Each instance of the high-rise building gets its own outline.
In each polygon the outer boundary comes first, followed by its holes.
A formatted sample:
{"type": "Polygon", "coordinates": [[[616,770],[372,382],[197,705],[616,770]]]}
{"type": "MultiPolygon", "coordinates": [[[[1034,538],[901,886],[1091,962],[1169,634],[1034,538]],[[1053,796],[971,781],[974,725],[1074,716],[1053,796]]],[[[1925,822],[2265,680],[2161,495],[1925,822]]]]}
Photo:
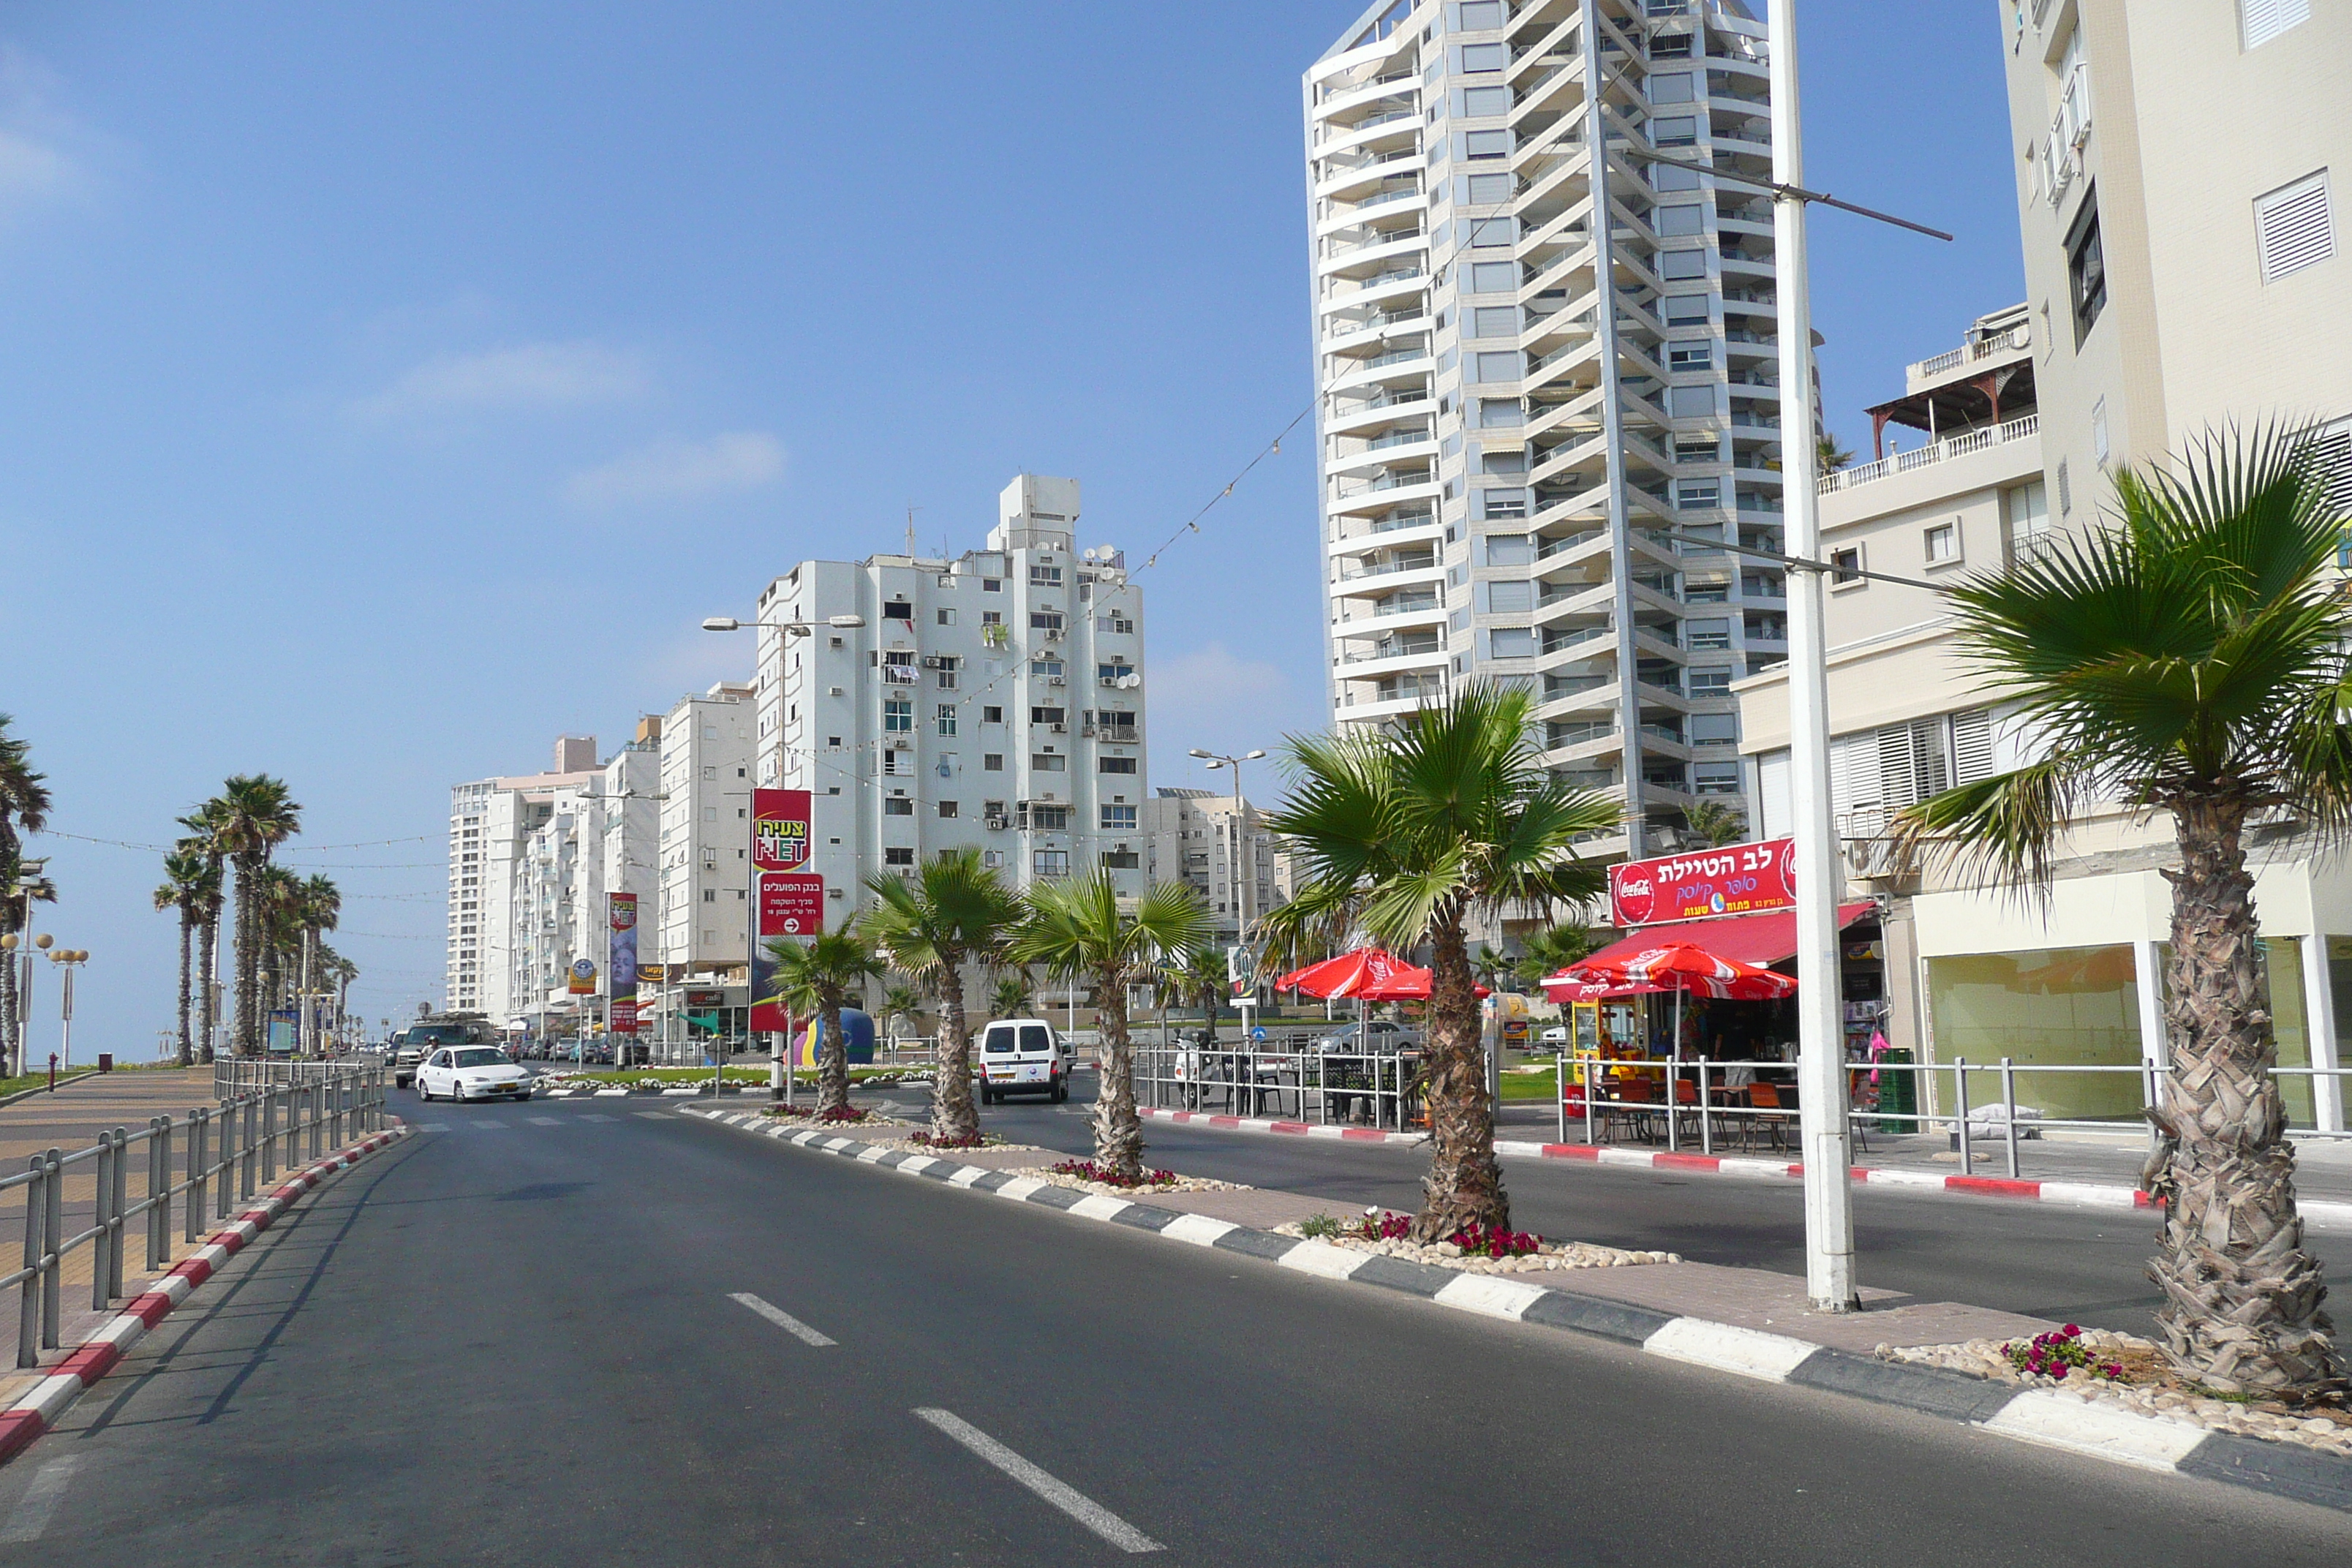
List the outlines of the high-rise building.
{"type": "Polygon", "coordinates": [[[1184,882],[1195,889],[1211,919],[1215,943],[1228,945],[1240,942],[1243,931],[1272,910],[1280,901],[1276,873],[1277,846],[1262,813],[1247,800],[1202,788],[1161,786],[1146,805],[1145,821],[1150,847],[1147,866],[1152,882],[1184,882]]]}
{"type": "Polygon", "coordinates": [[[1754,182],[1770,169],[1765,29],[1737,3],[1703,0],[1382,0],[1312,67],[1304,79],[1331,705],[1339,724],[1383,721],[1474,678],[1521,686],[1538,700],[1548,764],[1566,781],[1622,795],[1629,828],[1595,853],[1657,847],[1702,798],[1746,807],[1730,682],[1787,655],[1782,574],[1671,532],[1778,550],[1781,541],[1772,213],[1754,182]]]}
{"type": "Polygon", "coordinates": [[[556,744],[553,770],[541,774],[475,780],[452,786],[445,1005],[452,1010],[485,1012],[500,1024],[518,1013],[536,1011],[545,1004],[539,928],[553,910],[541,910],[532,879],[534,858],[549,846],[533,847],[536,835],[600,781],[593,737],[563,737],[556,744]]]}
{"type": "Polygon", "coordinates": [[[945,560],[881,553],[858,562],[803,561],[761,595],[755,774],[761,784],[813,792],[814,869],[826,879],[828,920],[835,923],[865,900],[864,879],[877,873],[907,874],[942,848],[974,846],[1015,885],[1108,868],[1124,892],[1141,892],[1146,843],[1142,599],[1116,548],[1077,549],[1078,481],[1023,474],[1005,488],[985,548],[945,560]],[[777,629],[787,622],[816,623],[805,635],[777,629]],[[835,616],[860,618],[856,627],[825,626],[835,616]]]}
{"type": "Polygon", "coordinates": [[[684,976],[718,974],[745,969],[749,960],[750,812],[755,689],[749,684],[720,682],[701,694],[684,697],[663,720],[660,731],[659,905],[655,925],[659,939],[641,957],[677,967],[684,976]]]}

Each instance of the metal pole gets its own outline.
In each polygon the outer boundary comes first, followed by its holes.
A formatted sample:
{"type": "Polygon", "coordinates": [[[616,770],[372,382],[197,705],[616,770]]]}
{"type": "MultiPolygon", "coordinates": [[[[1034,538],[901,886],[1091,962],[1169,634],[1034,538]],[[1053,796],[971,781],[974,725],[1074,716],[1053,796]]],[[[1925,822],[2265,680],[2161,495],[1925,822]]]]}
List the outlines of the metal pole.
{"type": "Polygon", "coordinates": [[[169,1196],[171,1184],[172,1122],[168,1115],[151,1119],[149,1174],[147,1193],[148,1210],[147,1218],[148,1242],[146,1268],[152,1270],[161,1268],[168,1250],[169,1196]]]}
{"type": "Polygon", "coordinates": [[[110,1249],[109,1246],[109,1202],[113,1185],[112,1178],[119,1152],[110,1131],[102,1130],[98,1134],[92,1243],[92,1310],[103,1311],[110,1300],[108,1270],[110,1249]]]}
{"type": "Polygon", "coordinates": [[[1711,1155],[1712,1150],[1709,1111],[1709,1086],[1707,1059],[1703,1057],[1697,1058],[1697,1095],[1703,1154],[1711,1155]]]}
{"type": "Polygon", "coordinates": [[[2004,1056],[2000,1060],[2001,1081],[2004,1108],[2007,1176],[2012,1181],[2020,1176],[2014,1071],[2012,1058],[2004,1056]]]}
{"type": "Polygon", "coordinates": [[[111,1297],[124,1296],[124,1217],[127,1207],[128,1163],[126,1129],[117,1128],[113,1134],[116,1155],[114,1162],[107,1234],[103,1240],[107,1249],[108,1286],[111,1297]]]}
{"type": "Polygon", "coordinates": [[[1568,1142],[1565,1092],[1567,1079],[1565,1052],[1555,1054],[1555,1093],[1558,1130],[1557,1142],[1564,1146],[1568,1142]]]}
{"type": "MultiPolygon", "coordinates": [[[[1859,1309],[1850,1183],[1851,1131],[1847,1116],[1836,906],[1842,888],[1830,782],[1824,585],[1818,572],[1790,570],[1788,585],[1790,649],[1789,689],[1797,900],[1801,1154],[1805,1194],[1808,1295],[1815,1310],[1843,1312],[1859,1309]]],[[[1820,549],[1805,205],[1786,191],[1775,198],[1775,269],[1777,279],[1780,439],[1786,550],[1790,556],[1817,561],[1820,549]]],[[[1769,0],[1769,40],[1774,179],[1782,185],[1801,185],[1803,176],[1794,0],[1769,0]]]]}
{"type": "Polygon", "coordinates": [[[192,1110],[188,1151],[188,1184],[185,1196],[184,1239],[191,1244],[197,1242],[206,1209],[210,1184],[207,1174],[209,1113],[204,1107],[192,1110]]]}
{"type": "Polygon", "coordinates": [[[1580,1069],[1584,1088],[1585,1121],[1585,1142],[1589,1147],[1596,1143],[1593,1103],[1596,1089],[1596,1077],[1590,1064],[1596,1058],[1585,1058],[1580,1069]]]}
{"type": "Polygon", "coordinates": [[[1966,1079],[1967,1064],[1964,1057],[1954,1058],[1956,1108],[1958,1114],[1958,1141],[1963,1176],[1973,1174],[1973,1154],[1969,1129],[1969,1110],[1968,1088],[1966,1079]]]}
{"type": "Polygon", "coordinates": [[[28,1156],[28,1173],[32,1178],[25,1188],[26,1203],[23,1245],[23,1268],[28,1272],[20,1286],[16,1365],[23,1369],[38,1365],[41,1295],[46,1248],[44,1222],[47,1211],[46,1194],[47,1175],[41,1155],[28,1156]]]}
{"type": "Polygon", "coordinates": [[[47,1262],[42,1285],[42,1321],[39,1340],[42,1350],[58,1349],[61,1308],[62,1254],[58,1250],[63,1235],[61,1150],[52,1147],[44,1155],[45,1234],[47,1262]]]}

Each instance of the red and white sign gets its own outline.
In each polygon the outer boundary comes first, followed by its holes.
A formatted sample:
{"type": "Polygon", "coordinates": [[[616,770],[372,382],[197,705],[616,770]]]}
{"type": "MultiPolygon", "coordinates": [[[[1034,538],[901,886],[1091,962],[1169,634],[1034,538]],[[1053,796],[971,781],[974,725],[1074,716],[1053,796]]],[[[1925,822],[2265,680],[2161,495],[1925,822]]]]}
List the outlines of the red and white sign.
{"type": "Polygon", "coordinates": [[[805,870],[813,855],[813,795],[809,790],[758,788],[752,791],[751,824],[752,904],[751,971],[751,989],[750,1027],[753,1032],[785,1033],[792,1027],[784,1007],[773,995],[775,962],[768,944],[779,939],[809,939],[822,933],[824,916],[824,877],[805,870]]]}
{"type": "Polygon", "coordinates": [[[1622,928],[1791,908],[1796,895],[1792,838],[1780,838],[1625,863],[1610,868],[1612,920],[1622,928]]]}
{"type": "Polygon", "coordinates": [[[817,934],[824,921],[824,880],[819,874],[763,872],[759,875],[761,933],[763,939],[774,937],[809,937],[817,934]]]}

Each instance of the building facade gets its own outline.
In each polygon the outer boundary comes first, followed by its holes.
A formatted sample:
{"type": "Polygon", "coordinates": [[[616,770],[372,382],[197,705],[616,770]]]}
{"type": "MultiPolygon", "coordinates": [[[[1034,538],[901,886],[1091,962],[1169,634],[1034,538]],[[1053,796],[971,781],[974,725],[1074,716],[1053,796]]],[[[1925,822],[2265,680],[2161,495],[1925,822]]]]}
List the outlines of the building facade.
{"type": "Polygon", "coordinates": [[[1146,773],[1142,597],[1115,548],[1077,549],[1078,481],[1023,474],[1004,489],[985,548],[946,560],[881,553],[858,562],[803,561],[761,595],[755,774],[760,784],[813,792],[814,868],[826,881],[828,921],[835,924],[864,903],[866,877],[905,873],[945,848],[974,847],[1014,885],[1108,869],[1123,894],[1139,894],[1144,884],[1146,773]],[[781,629],[788,622],[818,623],[803,635],[781,629]],[[847,616],[863,622],[853,627],[823,624],[847,616]]]}
{"type": "Polygon", "coordinates": [[[746,969],[749,961],[750,802],[755,704],[751,684],[720,682],[701,694],[683,697],[663,719],[660,726],[657,940],[644,958],[679,969],[685,977],[706,976],[746,969]]]}
{"type": "Polygon", "coordinates": [[[450,1010],[482,1012],[501,1024],[516,1013],[538,1008],[545,989],[539,980],[533,878],[534,836],[599,779],[594,738],[566,736],[556,741],[553,769],[536,775],[487,778],[454,785],[451,794],[448,909],[444,1002],[450,1010]]]}
{"type": "Polygon", "coordinates": [[[1566,781],[1622,795],[1627,831],[1593,853],[1639,853],[1671,844],[1687,809],[1706,798],[1747,809],[1731,682],[1787,654],[1782,575],[1706,542],[1780,548],[1778,355],[1770,202],[1750,183],[1770,173],[1765,29],[1736,5],[1682,0],[1402,0],[1368,10],[1304,79],[1330,700],[1336,724],[1381,722],[1474,678],[1519,685],[1538,699],[1548,764],[1566,781]]]}
{"type": "Polygon", "coordinates": [[[1161,786],[1146,804],[1149,878],[1153,883],[1182,881],[1198,892],[1213,925],[1213,942],[1221,946],[1239,943],[1249,926],[1285,900],[1276,878],[1276,842],[1258,808],[1246,800],[1201,788],[1161,786]]]}

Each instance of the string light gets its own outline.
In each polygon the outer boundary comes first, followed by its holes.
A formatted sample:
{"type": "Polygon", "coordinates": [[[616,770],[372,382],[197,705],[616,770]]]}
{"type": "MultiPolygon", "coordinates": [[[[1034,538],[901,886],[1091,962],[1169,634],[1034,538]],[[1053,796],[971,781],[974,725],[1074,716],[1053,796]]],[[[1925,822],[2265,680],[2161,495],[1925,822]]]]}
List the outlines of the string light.
{"type": "Polygon", "coordinates": [[[1297,416],[1231,479],[1224,484],[1223,489],[1147,557],[1138,572],[1150,570],[1156,565],[1160,555],[1185,534],[1201,532],[1199,522],[1211,510],[1234,494],[1235,488],[1257,465],[1267,458],[1280,455],[1282,439],[1314,411],[1312,404],[1297,416]]]}

